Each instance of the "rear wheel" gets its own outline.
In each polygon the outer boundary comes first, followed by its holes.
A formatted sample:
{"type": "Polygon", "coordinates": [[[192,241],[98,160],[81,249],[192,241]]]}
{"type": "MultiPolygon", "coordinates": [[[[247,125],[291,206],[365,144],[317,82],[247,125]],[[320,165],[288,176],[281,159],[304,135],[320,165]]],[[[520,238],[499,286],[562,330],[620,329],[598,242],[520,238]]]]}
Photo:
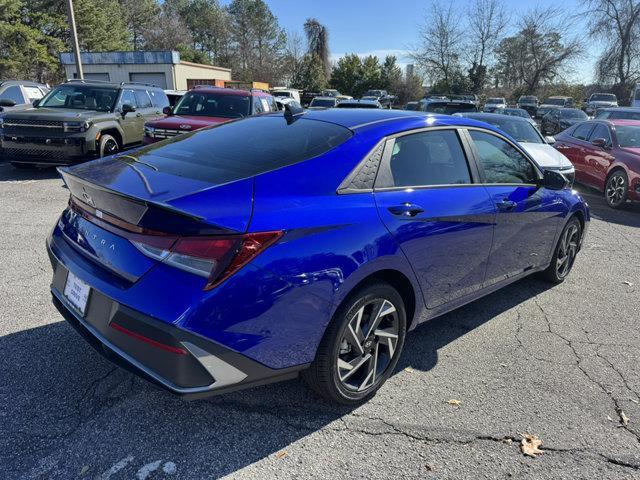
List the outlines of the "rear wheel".
{"type": "Polygon", "coordinates": [[[100,138],[99,147],[99,153],[100,157],[103,157],[115,154],[119,151],[119,145],[116,139],[112,135],[105,134],[100,138]]]}
{"type": "Polygon", "coordinates": [[[572,217],[563,230],[556,246],[552,260],[548,268],[541,274],[542,278],[552,283],[559,283],[563,282],[570,272],[573,266],[578,250],[581,238],[582,228],[580,221],[576,217],[572,217]]]}
{"type": "Polygon", "coordinates": [[[605,200],[610,207],[615,209],[620,208],[626,203],[628,196],[629,182],[626,173],[621,170],[617,170],[608,177],[605,187],[605,200]]]}
{"type": "Polygon", "coordinates": [[[353,405],[372,397],[394,370],[402,350],[406,331],[406,314],[402,298],[394,288],[383,282],[375,282],[363,287],[354,294],[338,309],[323,338],[314,361],[309,369],[303,373],[303,377],[310,387],[327,399],[342,404],[353,405]]]}

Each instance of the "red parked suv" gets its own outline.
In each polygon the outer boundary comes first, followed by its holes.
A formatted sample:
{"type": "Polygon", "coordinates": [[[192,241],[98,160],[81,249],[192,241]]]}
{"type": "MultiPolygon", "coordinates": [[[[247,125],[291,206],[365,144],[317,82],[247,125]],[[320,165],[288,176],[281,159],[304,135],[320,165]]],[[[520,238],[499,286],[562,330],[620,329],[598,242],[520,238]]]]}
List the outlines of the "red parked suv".
{"type": "Polygon", "coordinates": [[[603,192],[607,204],[613,208],[620,208],[629,200],[640,200],[640,121],[630,120],[596,120],[582,122],[569,128],[555,137],[556,141],[554,147],[568,157],[575,167],[576,181],[594,187],[603,192]]]}
{"type": "Polygon", "coordinates": [[[262,90],[242,90],[208,86],[197,86],[187,92],[174,107],[166,107],[163,112],[167,115],[162,119],[146,123],[144,127],[144,143],[148,144],[205,127],[244,117],[279,110],[272,95],[262,90]]]}

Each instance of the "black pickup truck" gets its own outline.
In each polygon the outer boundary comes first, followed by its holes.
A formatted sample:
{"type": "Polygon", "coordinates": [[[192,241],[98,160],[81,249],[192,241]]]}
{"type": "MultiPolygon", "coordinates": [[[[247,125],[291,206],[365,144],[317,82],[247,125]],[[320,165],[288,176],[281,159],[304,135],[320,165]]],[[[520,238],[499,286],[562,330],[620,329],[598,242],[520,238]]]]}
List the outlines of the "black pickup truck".
{"type": "Polygon", "coordinates": [[[390,94],[385,90],[368,90],[362,97],[375,97],[380,104],[385,108],[391,109],[396,100],[396,96],[390,94]]]}

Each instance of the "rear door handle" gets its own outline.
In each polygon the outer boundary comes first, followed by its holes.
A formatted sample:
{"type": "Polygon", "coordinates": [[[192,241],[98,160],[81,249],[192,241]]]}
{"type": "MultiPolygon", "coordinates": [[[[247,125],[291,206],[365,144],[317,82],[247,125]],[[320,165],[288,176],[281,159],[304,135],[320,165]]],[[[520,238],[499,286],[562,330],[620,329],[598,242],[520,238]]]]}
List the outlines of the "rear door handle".
{"type": "Polygon", "coordinates": [[[419,214],[424,212],[424,209],[418,205],[406,202],[400,205],[388,207],[388,211],[394,215],[398,216],[409,217],[413,217],[419,214]]]}
{"type": "Polygon", "coordinates": [[[517,204],[515,201],[508,200],[504,199],[506,200],[502,200],[499,202],[497,204],[498,209],[502,211],[508,211],[512,210],[516,208],[517,204]]]}

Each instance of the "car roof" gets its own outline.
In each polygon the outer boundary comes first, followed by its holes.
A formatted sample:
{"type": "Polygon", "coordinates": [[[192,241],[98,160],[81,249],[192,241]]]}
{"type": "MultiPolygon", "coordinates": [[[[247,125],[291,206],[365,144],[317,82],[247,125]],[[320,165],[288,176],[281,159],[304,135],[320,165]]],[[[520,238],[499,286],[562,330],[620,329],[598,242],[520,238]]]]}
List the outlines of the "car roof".
{"type": "MultiPolygon", "coordinates": [[[[495,131],[499,131],[495,127],[472,119],[457,116],[434,114],[416,111],[379,109],[327,109],[325,110],[310,110],[305,112],[304,118],[333,123],[354,130],[382,127],[389,132],[398,132],[406,130],[435,126],[462,126],[481,127],[495,131]]],[[[507,116],[510,120],[516,117],[507,116]]]]}
{"type": "Polygon", "coordinates": [[[318,99],[323,100],[336,100],[336,97],[330,96],[317,96],[312,99],[314,100],[318,99]]]}
{"type": "Polygon", "coordinates": [[[624,126],[622,125],[635,126],[640,126],[640,121],[638,120],[626,119],[595,119],[595,121],[605,121],[613,125],[617,125],[624,126]]]}
{"type": "Polygon", "coordinates": [[[248,90],[221,87],[205,85],[197,85],[188,91],[198,91],[210,93],[222,93],[228,95],[249,96],[254,93],[259,93],[256,91],[252,92],[248,90]]]}
{"type": "Polygon", "coordinates": [[[31,86],[46,87],[46,85],[39,83],[31,81],[25,80],[7,80],[3,81],[0,81],[0,85],[14,85],[31,86]]]}
{"type": "Polygon", "coordinates": [[[607,107],[609,108],[604,108],[598,110],[600,111],[625,111],[636,112],[640,112],[640,107],[607,107]]]}

